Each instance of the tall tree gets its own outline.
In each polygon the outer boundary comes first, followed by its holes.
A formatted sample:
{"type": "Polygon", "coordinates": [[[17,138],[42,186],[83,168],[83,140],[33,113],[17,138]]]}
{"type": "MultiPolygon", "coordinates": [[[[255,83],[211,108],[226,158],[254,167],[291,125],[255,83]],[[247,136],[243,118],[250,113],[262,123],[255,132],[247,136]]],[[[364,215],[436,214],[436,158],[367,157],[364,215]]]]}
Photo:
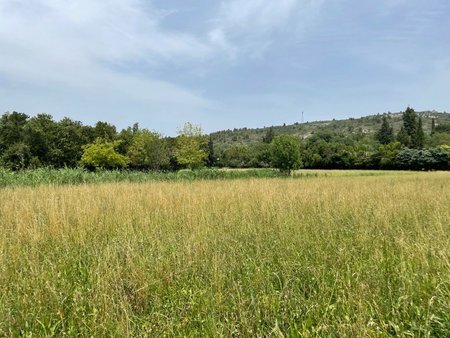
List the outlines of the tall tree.
{"type": "Polygon", "coordinates": [[[407,108],[403,114],[403,126],[407,134],[412,138],[416,134],[417,128],[417,115],[415,111],[411,107],[407,107],[407,108]]]}
{"type": "Polygon", "coordinates": [[[200,168],[204,165],[208,155],[204,148],[207,143],[207,140],[202,131],[200,126],[187,122],[179,131],[179,135],[176,140],[175,156],[179,164],[190,169],[200,168]]]}
{"type": "Polygon", "coordinates": [[[421,148],[424,146],[425,138],[421,118],[419,118],[414,110],[410,107],[408,107],[403,114],[403,125],[397,137],[397,140],[407,147],[412,148],[421,148]]]}
{"type": "Polygon", "coordinates": [[[399,131],[397,135],[397,141],[404,146],[408,146],[411,144],[411,140],[410,137],[403,126],[402,126],[399,131]]]}
{"type": "Polygon", "coordinates": [[[382,118],[382,124],[380,129],[376,134],[376,139],[382,144],[388,144],[392,142],[394,138],[393,128],[390,126],[387,117],[384,115],[382,118]]]}
{"type": "Polygon", "coordinates": [[[291,171],[300,167],[301,162],[300,155],[300,145],[299,141],[296,137],[289,135],[281,135],[274,137],[274,138],[271,144],[271,160],[272,164],[275,168],[279,169],[289,175],[290,175],[291,171]]]}
{"type": "Polygon", "coordinates": [[[424,147],[425,139],[425,134],[423,128],[422,122],[422,118],[418,118],[416,130],[416,133],[413,139],[413,145],[415,148],[419,148],[419,149],[424,147]]]}

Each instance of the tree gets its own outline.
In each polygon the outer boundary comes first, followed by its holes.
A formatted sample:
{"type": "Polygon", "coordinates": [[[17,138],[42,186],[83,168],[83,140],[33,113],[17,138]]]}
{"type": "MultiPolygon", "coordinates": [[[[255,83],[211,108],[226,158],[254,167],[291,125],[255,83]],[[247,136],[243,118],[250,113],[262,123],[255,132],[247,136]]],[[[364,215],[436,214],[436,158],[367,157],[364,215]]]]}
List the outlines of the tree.
{"type": "Polygon", "coordinates": [[[396,140],[401,144],[404,146],[411,144],[411,141],[409,136],[406,131],[404,127],[402,126],[399,131],[397,135],[397,136],[396,140]]]}
{"type": "Polygon", "coordinates": [[[84,152],[81,158],[81,163],[85,166],[91,169],[101,168],[108,169],[114,169],[123,168],[127,166],[128,162],[128,158],[116,152],[117,147],[119,142],[112,142],[106,141],[98,137],[95,142],[87,145],[83,147],[84,152]]]}
{"type": "Polygon", "coordinates": [[[396,164],[395,158],[402,149],[402,146],[400,142],[393,142],[388,144],[380,146],[377,151],[373,154],[373,158],[375,167],[385,169],[394,169],[396,164]]]}
{"type": "Polygon", "coordinates": [[[450,145],[450,133],[446,133],[436,132],[430,137],[429,144],[430,146],[435,147],[442,145],[450,145]]]}
{"type": "Polygon", "coordinates": [[[403,125],[398,135],[397,140],[407,147],[414,148],[422,148],[424,144],[424,140],[425,138],[423,130],[422,123],[421,119],[417,115],[413,108],[408,107],[403,114],[403,125]]]}
{"type": "Polygon", "coordinates": [[[94,128],[94,132],[95,138],[101,138],[110,141],[114,140],[117,134],[116,127],[106,122],[104,122],[98,121],[95,126],[94,128]]]}
{"type": "Polygon", "coordinates": [[[170,162],[167,144],[162,140],[161,135],[155,132],[152,132],[146,129],[142,129],[136,131],[133,137],[129,148],[127,154],[130,160],[130,163],[134,168],[156,170],[160,170],[168,168],[170,162]]]}
{"type": "Polygon", "coordinates": [[[450,124],[440,124],[435,127],[435,132],[441,132],[450,133],[450,124]]]}
{"type": "Polygon", "coordinates": [[[29,146],[22,142],[12,144],[10,147],[8,147],[1,157],[1,161],[4,167],[14,170],[18,170],[25,169],[28,167],[31,156],[29,146]]]}
{"type": "Polygon", "coordinates": [[[407,108],[403,114],[403,126],[407,134],[412,138],[413,138],[416,133],[417,123],[417,115],[413,108],[407,107],[407,108]]]}
{"type": "Polygon", "coordinates": [[[301,162],[300,155],[300,145],[299,141],[296,137],[289,135],[278,135],[280,136],[275,136],[271,144],[271,162],[274,167],[287,174],[290,175],[291,171],[300,167],[301,162]]]}
{"type": "Polygon", "coordinates": [[[249,166],[250,159],[250,155],[248,146],[244,145],[234,145],[224,150],[223,155],[223,165],[227,167],[234,168],[244,168],[249,166]]]}
{"type": "Polygon", "coordinates": [[[275,136],[275,134],[273,128],[274,127],[269,127],[265,135],[264,137],[263,135],[263,140],[261,140],[265,143],[270,144],[275,136]]]}
{"type": "Polygon", "coordinates": [[[425,139],[425,135],[422,124],[422,118],[418,118],[416,130],[416,134],[414,135],[413,142],[413,147],[420,149],[424,147],[425,139]]]}
{"type": "Polygon", "coordinates": [[[55,150],[56,144],[55,145],[57,134],[56,136],[57,125],[54,121],[51,115],[45,114],[38,114],[38,115],[28,120],[24,128],[25,133],[24,137],[25,143],[29,146],[31,154],[34,159],[35,167],[38,163],[41,165],[52,165],[52,154],[55,150]]]}
{"type": "Polygon", "coordinates": [[[66,117],[57,123],[55,141],[55,145],[51,154],[51,162],[54,167],[75,167],[80,160],[83,153],[83,146],[90,143],[90,136],[85,132],[84,127],[80,121],[75,121],[66,117]]]}
{"type": "Polygon", "coordinates": [[[212,136],[210,134],[207,147],[208,152],[207,163],[208,167],[214,167],[214,166],[216,163],[216,158],[214,148],[214,144],[212,136]]]}
{"type": "Polygon", "coordinates": [[[28,119],[28,115],[21,113],[15,112],[9,113],[5,113],[0,119],[0,154],[11,146],[16,143],[23,142],[24,136],[24,127],[28,119]]]}
{"type": "Polygon", "coordinates": [[[376,139],[382,144],[388,144],[392,142],[394,138],[393,129],[389,124],[387,117],[384,115],[382,118],[382,124],[380,129],[376,134],[376,139]]]}
{"type": "Polygon", "coordinates": [[[187,122],[179,131],[179,135],[176,140],[175,156],[179,164],[190,169],[200,168],[204,165],[208,155],[205,149],[207,144],[207,140],[203,134],[201,127],[187,122]]]}
{"type": "Polygon", "coordinates": [[[271,157],[270,150],[270,144],[265,143],[261,142],[256,142],[258,143],[253,143],[249,145],[249,154],[250,158],[249,163],[249,167],[258,168],[266,168],[270,166],[271,157]]]}

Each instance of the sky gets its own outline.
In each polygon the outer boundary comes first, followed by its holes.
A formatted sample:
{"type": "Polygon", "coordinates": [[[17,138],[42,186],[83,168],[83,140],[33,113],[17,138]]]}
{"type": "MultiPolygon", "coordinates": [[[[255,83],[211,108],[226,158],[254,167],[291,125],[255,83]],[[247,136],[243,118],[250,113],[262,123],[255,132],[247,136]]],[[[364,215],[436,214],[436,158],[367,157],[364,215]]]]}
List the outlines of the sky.
{"type": "Polygon", "coordinates": [[[337,119],[404,110],[408,105],[418,110],[450,111],[450,0],[135,0],[0,0],[0,112],[18,111],[33,115],[44,112],[52,115],[58,120],[66,116],[90,125],[101,119],[123,128],[138,122],[141,127],[172,135],[187,121],[201,125],[205,132],[244,127],[260,127],[301,122],[303,111],[305,121],[337,119]]]}

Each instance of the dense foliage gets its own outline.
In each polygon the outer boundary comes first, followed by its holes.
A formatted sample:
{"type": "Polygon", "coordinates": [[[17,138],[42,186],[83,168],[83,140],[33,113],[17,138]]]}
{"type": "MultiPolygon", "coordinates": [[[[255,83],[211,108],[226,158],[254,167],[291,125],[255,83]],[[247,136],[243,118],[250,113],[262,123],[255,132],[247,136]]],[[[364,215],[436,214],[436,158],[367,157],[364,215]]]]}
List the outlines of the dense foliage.
{"type": "Polygon", "coordinates": [[[298,141],[295,137],[288,135],[281,135],[274,137],[271,143],[271,154],[272,164],[274,167],[279,169],[290,174],[291,170],[298,169],[301,163],[300,156],[300,146],[298,141]]]}
{"type": "Polygon", "coordinates": [[[114,125],[99,121],[93,126],[85,126],[80,122],[65,118],[57,122],[50,115],[40,114],[31,118],[25,114],[16,112],[2,114],[0,118],[0,166],[11,171],[44,167],[53,168],[73,168],[82,166],[90,170],[107,169],[127,169],[145,171],[173,171],[185,168],[196,169],[203,167],[262,168],[274,167],[286,171],[300,167],[315,169],[377,169],[450,170],[449,158],[450,132],[450,123],[436,123],[434,116],[431,123],[424,124],[423,117],[408,107],[401,116],[401,122],[392,114],[377,116],[370,120],[378,128],[371,133],[363,128],[356,128],[351,118],[344,132],[334,122],[312,128],[308,123],[279,128],[271,127],[258,134],[257,139],[245,128],[236,133],[231,143],[223,143],[225,132],[212,133],[209,137],[204,135],[200,127],[189,123],[182,127],[177,137],[164,137],[159,133],[139,128],[138,123],[119,132],[114,125]],[[296,130],[306,130],[307,134],[297,135],[296,130]]]}

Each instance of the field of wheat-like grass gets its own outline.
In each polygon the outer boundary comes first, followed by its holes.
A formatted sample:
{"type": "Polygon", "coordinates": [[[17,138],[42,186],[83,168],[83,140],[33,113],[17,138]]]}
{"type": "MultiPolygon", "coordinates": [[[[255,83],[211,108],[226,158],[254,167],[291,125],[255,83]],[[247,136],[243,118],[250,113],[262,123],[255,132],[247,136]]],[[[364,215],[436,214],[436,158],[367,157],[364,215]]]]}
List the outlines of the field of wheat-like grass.
{"type": "Polygon", "coordinates": [[[366,176],[335,176],[306,179],[285,179],[281,178],[216,181],[121,183],[69,186],[48,186],[5,188],[0,190],[0,336],[115,337],[176,336],[208,337],[255,336],[385,337],[389,336],[450,337],[450,173],[433,172],[366,176]]]}

